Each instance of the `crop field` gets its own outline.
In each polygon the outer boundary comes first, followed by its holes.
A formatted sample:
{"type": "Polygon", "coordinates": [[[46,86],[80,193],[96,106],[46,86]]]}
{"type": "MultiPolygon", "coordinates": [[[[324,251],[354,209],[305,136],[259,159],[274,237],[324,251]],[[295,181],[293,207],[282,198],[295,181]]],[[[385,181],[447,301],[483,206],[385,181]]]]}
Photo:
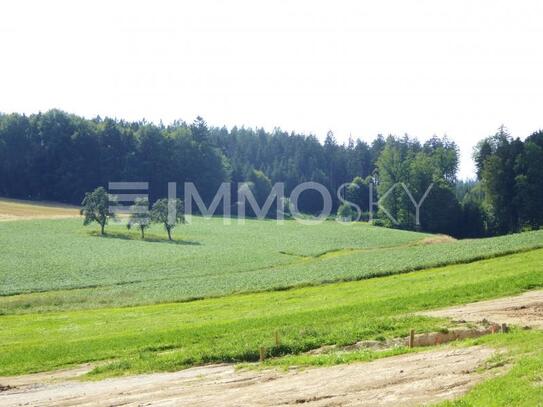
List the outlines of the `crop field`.
{"type": "Polygon", "coordinates": [[[362,223],[346,226],[331,221],[315,226],[304,226],[289,220],[281,226],[272,221],[247,220],[245,224],[223,225],[222,219],[195,218],[191,224],[179,226],[175,232],[176,241],[169,243],[159,225],[148,230],[145,241],[141,240],[137,231],[128,231],[121,225],[108,226],[108,236],[100,237],[94,227],[84,228],[79,219],[47,220],[33,220],[0,223],[0,245],[2,249],[0,260],[0,313],[7,314],[29,312],[147,304],[180,301],[245,292],[260,291],[346,280],[356,280],[481,259],[543,247],[543,230],[494,238],[456,241],[419,233],[381,228],[362,223]]]}
{"type": "Polygon", "coordinates": [[[125,308],[114,308],[21,315],[3,315],[0,333],[0,376],[47,370],[88,361],[113,360],[91,373],[95,377],[150,371],[173,370],[204,363],[228,361],[233,362],[253,361],[258,359],[258,346],[269,346],[271,356],[294,354],[327,344],[348,344],[363,339],[404,336],[411,327],[420,332],[437,330],[449,325],[445,320],[409,314],[416,311],[508,295],[543,286],[543,249],[467,264],[455,265],[380,278],[279,291],[237,295],[176,304],[163,304],[125,308]],[[282,337],[281,347],[273,347],[273,334],[277,330],[282,337]]]}
{"type": "Polygon", "coordinates": [[[79,217],[79,208],[69,205],[55,203],[39,202],[32,202],[12,199],[0,198],[0,221],[11,220],[34,219],[51,219],[51,218],[55,219],[75,217],[79,217]]]}
{"type": "MultiPolygon", "coordinates": [[[[193,218],[192,223],[176,227],[173,242],[168,241],[165,233],[157,224],[148,230],[144,241],[136,230],[127,230],[123,224],[108,224],[106,236],[100,236],[96,226],[83,227],[80,219],[38,219],[48,214],[37,209],[34,219],[0,221],[0,377],[54,370],[91,362],[93,368],[83,379],[97,380],[106,377],[177,370],[211,363],[230,362],[245,367],[259,358],[260,347],[265,347],[267,367],[317,366],[369,361],[419,350],[401,347],[381,352],[368,350],[313,356],[305,352],[325,345],[347,345],[362,340],[380,340],[405,337],[412,328],[419,332],[443,331],[453,326],[451,320],[421,315],[416,312],[521,293],[543,287],[543,230],[484,239],[456,240],[443,236],[381,228],[361,222],[348,226],[331,221],[308,227],[289,220],[282,224],[271,221],[246,220],[244,224],[223,224],[222,219],[193,218]],[[276,335],[282,339],[279,345],[274,344],[276,335]]],[[[483,345],[503,350],[490,365],[510,364],[510,372],[482,383],[462,398],[445,406],[486,405],[496,399],[503,405],[528,404],[543,397],[541,387],[532,386],[543,366],[542,331],[513,328],[511,335],[498,335],[460,342],[453,346],[483,345]],[[514,383],[518,391],[506,392],[506,383],[514,383]]]]}

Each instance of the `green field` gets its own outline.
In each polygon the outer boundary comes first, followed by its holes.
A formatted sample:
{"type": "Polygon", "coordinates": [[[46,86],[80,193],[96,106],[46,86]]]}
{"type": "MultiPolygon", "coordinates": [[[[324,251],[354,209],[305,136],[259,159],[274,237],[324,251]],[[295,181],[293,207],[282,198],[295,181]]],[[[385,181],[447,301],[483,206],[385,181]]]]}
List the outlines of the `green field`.
{"type": "Polygon", "coordinates": [[[363,223],[346,226],[331,221],[315,226],[304,226],[292,221],[279,225],[272,221],[247,220],[245,224],[223,225],[222,220],[195,218],[194,223],[177,227],[175,243],[168,242],[160,226],[154,226],[147,234],[147,241],[141,241],[136,231],[129,232],[120,225],[108,227],[108,237],[98,237],[96,228],[83,228],[79,219],[0,222],[0,245],[2,249],[0,260],[0,313],[5,314],[148,304],[179,301],[245,292],[260,291],[346,280],[355,280],[480,259],[543,247],[543,231],[539,231],[488,239],[466,240],[432,244],[423,244],[431,235],[376,227],[363,223]]]}
{"type": "Polygon", "coordinates": [[[447,321],[419,316],[408,316],[410,312],[518,293],[524,290],[543,286],[543,249],[469,264],[456,265],[381,278],[280,291],[238,295],[184,303],[23,315],[3,316],[0,334],[0,375],[10,375],[27,372],[48,370],[67,365],[96,360],[115,360],[94,373],[104,375],[179,369],[187,366],[215,361],[250,361],[258,359],[258,346],[268,346],[272,355],[292,354],[327,344],[347,344],[363,339],[402,336],[412,327],[419,332],[438,329],[448,325],[447,321]],[[273,333],[277,329],[283,338],[281,347],[273,349],[273,333]]]}
{"type": "MultiPolygon", "coordinates": [[[[245,225],[222,225],[222,220],[195,218],[193,223],[177,228],[174,242],[168,242],[158,225],[148,230],[146,242],[120,225],[109,225],[107,237],[98,236],[96,228],[83,228],[80,219],[0,221],[0,376],[51,370],[87,362],[101,362],[87,377],[91,379],[144,372],[171,371],[212,362],[247,363],[258,359],[260,346],[267,348],[268,366],[321,365],[367,361],[413,350],[400,348],[380,353],[369,351],[310,356],[303,352],[328,344],[350,344],[360,340],[404,337],[412,328],[419,332],[442,330],[452,325],[448,320],[413,315],[417,311],[499,297],[543,287],[543,230],[493,238],[456,241],[437,236],[375,227],[363,223],[347,226],[332,222],[307,227],[291,221],[279,226],[276,222],[248,220],[245,225]],[[274,346],[275,331],[281,336],[281,346],[274,346]]],[[[452,405],[529,405],[543,396],[543,386],[534,386],[543,367],[542,332],[513,329],[512,335],[499,335],[457,343],[457,347],[477,343],[505,349],[507,361],[513,367],[506,375],[483,383],[452,405]],[[520,390],[512,392],[502,390],[512,383],[520,390]]]]}

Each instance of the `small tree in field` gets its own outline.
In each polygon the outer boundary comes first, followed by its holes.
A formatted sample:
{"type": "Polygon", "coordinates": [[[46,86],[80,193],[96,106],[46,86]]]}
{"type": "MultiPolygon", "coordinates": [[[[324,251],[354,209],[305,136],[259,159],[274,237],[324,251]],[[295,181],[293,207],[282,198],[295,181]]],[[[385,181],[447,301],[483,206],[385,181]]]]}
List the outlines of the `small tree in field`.
{"type": "Polygon", "coordinates": [[[144,239],[145,237],[144,233],[146,229],[150,226],[151,220],[149,210],[149,203],[147,198],[139,198],[135,200],[135,204],[131,208],[131,213],[127,224],[127,228],[130,229],[134,226],[139,228],[141,232],[141,238],[144,239]]]}
{"type": "Polygon", "coordinates": [[[116,202],[114,197],[110,196],[103,187],[98,187],[92,192],[87,192],[82,202],[81,206],[80,214],[84,216],[84,221],[83,223],[85,226],[97,221],[101,228],[101,234],[104,235],[106,226],[110,218],[115,219],[115,214],[110,211],[110,205],[114,205],[116,202]]]}
{"type": "Polygon", "coordinates": [[[351,221],[353,216],[353,211],[350,205],[344,203],[337,209],[337,214],[340,219],[344,221],[351,221]]]}
{"type": "Polygon", "coordinates": [[[171,233],[174,227],[179,223],[183,223],[185,222],[183,202],[179,199],[158,199],[153,205],[151,212],[151,218],[154,222],[163,224],[166,231],[167,231],[169,240],[172,241],[171,233]]]}

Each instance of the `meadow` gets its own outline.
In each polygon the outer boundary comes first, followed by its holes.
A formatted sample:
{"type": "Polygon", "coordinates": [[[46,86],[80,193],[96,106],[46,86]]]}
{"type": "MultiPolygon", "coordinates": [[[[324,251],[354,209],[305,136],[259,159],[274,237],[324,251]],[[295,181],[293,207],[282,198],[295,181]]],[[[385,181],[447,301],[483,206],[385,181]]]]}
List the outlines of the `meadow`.
{"type": "MultiPolygon", "coordinates": [[[[315,226],[304,226],[288,220],[281,226],[272,221],[245,220],[245,224],[224,225],[221,219],[194,218],[192,223],[179,226],[174,232],[175,241],[170,243],[161,227],[154,224],[143,241],[136,230],[129,231],[122,225],[109,224],[106,236],[100,236],[97,227],[83,227],[79,218],[0,221],[0,376],[53,370],[90,362],[96,367],[83,378],[92,380],[129,374],[177,370],[206,363],[229,362],[245,367],[258,360],[260,347],[267,349],[265,367],[315,366],[367,361],[422,349],[397,348],[382,352],[366,350],[313,356],[304,352],[326,345],[346,345],[365,339],[380,340],[406,336],[411,328],[422,333],[450,328],[452,321],[413,314],[419,311],[516,294],[543,287],[543,230],[486,239],[456,240],[443,236],[381,228],[361,222],[348,226],[331,221],[315,226]],[[280,345],[275,344],[275,335],[280,336],[280,345]]],[[[491,405],[531,405],[543,397],[540,372],[543,367],[542,332],[513,329],[511,335],[494,335],[456,343],[452,346],[485,345],[505,350],[488,364],[512,366],[504,375],[483,382],[463,397],[444,406],[491,405]]]]}
{"type": "Polygon", "coordinates": [[[2,252],[0,259],[0,314],[10,314],[149,304],[183,301],[247,292],[253,292],[341,281],[349,281],[400,273],[450,264],[463,263],[543,247],[543,230],[493,238],[456,241],[419,233],[375,227],[362,222],[347,226],[330,221],[316,226],[303,226],[291,220],[279,225],[272,221],[247,220],[242,226],[234,220],[231,225],[223,225],[222,219],[205,220],[196,216],[191,224],[179,226],[175,232],[175,242],[168,242],[162,229],[157,224],[147,232],[145,241],[141,240],[137,231],[128,231],[121,225],[109,225],[107,237],[98,236],[96,227],[83,228],[80,219],[11,221],[0,223],[0,245],[2,252]]]}
{"type": "Polygon", "coordinates": [[[105,364],[91,373],[91,378],[142,372],[172,370],[210,362],[244,362],[257,360],[259,346],[267,347],[269,357],[295,354],[327,344],[348,344],[364,339],[378,339],[403,336],[413,327],[418,332],[439,330],[449,325],[449,321],[410,314],[416,311],[514,294],[543,286],[543,249],[466,264],[454,265],[379,278],[278,291],[236,295],[175,304],[162,304],[145,306],[1,316],[0,337],[0,376],[47,370],[84,362],[106,360],[105,364]],[[281,346],[274,347],[274,331],[281,335],[281,346]]]}

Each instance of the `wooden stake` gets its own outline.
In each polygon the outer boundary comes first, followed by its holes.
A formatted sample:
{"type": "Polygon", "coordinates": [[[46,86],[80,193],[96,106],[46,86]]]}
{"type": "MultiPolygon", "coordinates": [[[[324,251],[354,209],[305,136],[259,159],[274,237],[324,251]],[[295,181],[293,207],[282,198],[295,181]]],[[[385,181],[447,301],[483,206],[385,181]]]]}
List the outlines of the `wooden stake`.
{"type": "Polygon", "coordinates": [[[259,352],[260,354],[259,358],[260,362],[263,362],[265,358],[265,349],[264,347],[260,347],[259,352]]]}
{"type": "Polygon", "coordinates": [[[279,333],[276,329],[275,334],[275,345],[277,348],[280,344],[280,340],[279,333]]]}
{"type": "Polygon", "coordinates": [[[414,334],[415,332],[412,328],[410,331],[409,340],[409,344],[408,342],[409,348],[413,348],[414,346],[414,334]]]}

